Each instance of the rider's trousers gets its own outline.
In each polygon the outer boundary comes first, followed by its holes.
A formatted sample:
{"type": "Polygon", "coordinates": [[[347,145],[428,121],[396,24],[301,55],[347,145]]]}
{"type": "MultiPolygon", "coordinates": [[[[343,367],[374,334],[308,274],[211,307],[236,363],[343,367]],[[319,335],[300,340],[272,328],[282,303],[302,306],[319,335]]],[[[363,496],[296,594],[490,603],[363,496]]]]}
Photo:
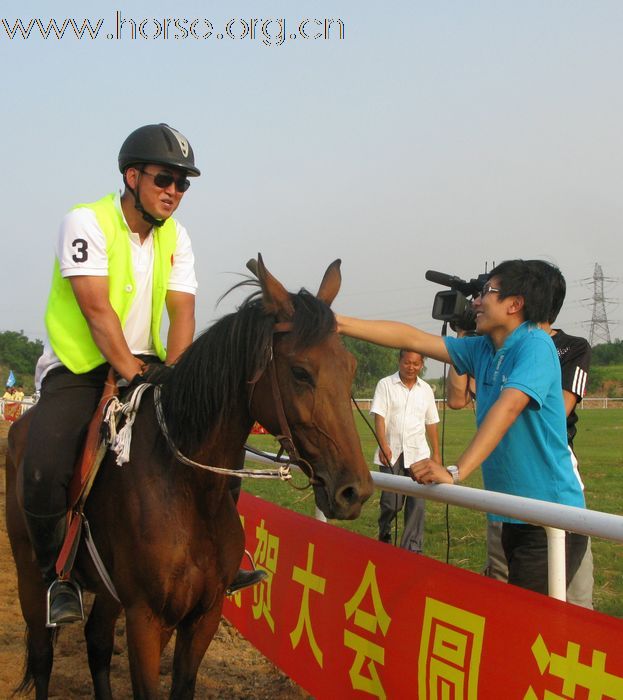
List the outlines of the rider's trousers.
{"type": "Polygon", "coordinates": [[[40,399],[32,410],[32,418],[24,459],[24,510],[39,516],[51,516],[67,509],[67,492],[88,426],[101,397],[109,367],[107,363],[87,373],[78,375],[61,366],[51,370],[43,380],[40,399]]]}

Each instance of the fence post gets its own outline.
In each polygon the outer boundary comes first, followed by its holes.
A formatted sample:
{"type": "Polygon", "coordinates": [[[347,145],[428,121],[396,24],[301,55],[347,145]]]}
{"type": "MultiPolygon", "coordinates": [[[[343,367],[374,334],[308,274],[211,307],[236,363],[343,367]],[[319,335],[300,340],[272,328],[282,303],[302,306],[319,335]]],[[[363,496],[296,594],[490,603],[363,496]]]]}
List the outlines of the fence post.
{"type": "Polygon", "coordinates": [[[561,600],[566,601],[566,567],[565,544],[565,531],[551,527],[545,526],[548,545],[548,586],[549,596],[561,600]]]}

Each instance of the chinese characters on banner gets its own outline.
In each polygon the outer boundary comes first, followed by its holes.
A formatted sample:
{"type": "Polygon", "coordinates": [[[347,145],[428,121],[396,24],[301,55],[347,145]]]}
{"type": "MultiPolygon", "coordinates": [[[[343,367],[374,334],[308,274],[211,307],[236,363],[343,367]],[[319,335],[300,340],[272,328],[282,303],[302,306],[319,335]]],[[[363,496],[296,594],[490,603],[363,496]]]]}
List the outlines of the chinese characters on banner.
{"type": "Polygon", "coordinates": [[[268,580],[225,601],[224,614],[262,652],[315,698],[418,698],[422,700],[463,700],[513,698],[520,700],[623,699],[623,622],[482,577],[293,513],[243,493],[239,502],[248,548],[253,552],[257,566],[268,572],[268,580]]]}

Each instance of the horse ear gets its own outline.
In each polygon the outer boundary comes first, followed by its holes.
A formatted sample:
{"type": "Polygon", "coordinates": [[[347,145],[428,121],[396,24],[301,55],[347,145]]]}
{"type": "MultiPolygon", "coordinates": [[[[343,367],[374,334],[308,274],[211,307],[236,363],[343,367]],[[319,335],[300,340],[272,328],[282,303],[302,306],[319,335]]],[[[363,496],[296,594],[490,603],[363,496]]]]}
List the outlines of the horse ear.
{"type": "Polygon", "coordinates": [[[258,264],[256,259],[251,258],[247,261],[246,266],[247,268],[254,276],[259,278],[258,271],[258,264]]]}
{"type": "Polygon", "coordinates": [[[263,294],[263,300],[264,306],[267,312],[281,320],[290,320],[294,315],[294,307],[292,303],[290,295],[280,282],[267,270],[263,262],[262,256],[258,252],[257,265],[257,274],[263,294]]]}
{"type": "Polygon", "coordinates": [[[324,275],[317,294],[317,298],[325,302],[329,307],[339,291],[341,284],[341,275],[340,271],[341,259],[337,259],[329,265],[324,275]]]}

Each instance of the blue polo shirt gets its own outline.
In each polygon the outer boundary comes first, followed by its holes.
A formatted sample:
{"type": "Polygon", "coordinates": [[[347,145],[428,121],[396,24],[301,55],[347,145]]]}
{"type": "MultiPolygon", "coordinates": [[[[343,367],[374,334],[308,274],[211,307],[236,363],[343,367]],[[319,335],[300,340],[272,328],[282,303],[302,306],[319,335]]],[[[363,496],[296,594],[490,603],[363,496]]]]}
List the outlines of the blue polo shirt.
{"type": "MultiPolygon", "coordinates": [[[[488,336],[445,339],[446,347],[459,374],[467,373],[475,377],[477,390],[476,415],[478,427],[505,388],[515,388],[529,396],[530,401],[491,454],[481,465],[485,489],[579,507],[585,506],[581,485],[572,467],[566,436],[566,419],[562,392],[560,364],[555,347],[550,337],[534,324],[525,322],[512,332],[497,352],[488,336]]],[[[490,519],[511,522],[522,522],[503,516],[488,514],[490,519]]]]}

